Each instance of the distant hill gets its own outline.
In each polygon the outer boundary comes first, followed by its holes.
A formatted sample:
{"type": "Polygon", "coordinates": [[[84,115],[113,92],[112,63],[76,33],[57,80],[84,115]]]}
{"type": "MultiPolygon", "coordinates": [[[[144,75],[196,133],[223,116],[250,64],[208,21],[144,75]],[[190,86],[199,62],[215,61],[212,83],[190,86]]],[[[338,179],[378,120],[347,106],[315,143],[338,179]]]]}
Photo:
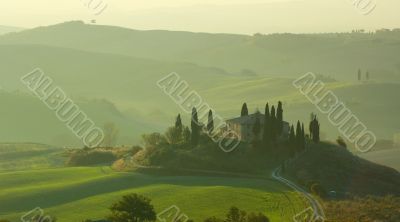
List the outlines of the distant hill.
{"type": "MultiPolygon", "coordinates": [[[[308,122],[310,112],[318,112],[315,106],[308,101],[292,84],[293,78],[279,78],[267,76],[246,76],[233,74],[218,68],[200,66],[192,63],[162,61],[111,54],[91,52],[73,49],[39,45],[25,45],[0,45],[0,65],[1,81],[0,86],[7,92],[12,92],[16,90],[27,92],[26,88],[20,81],[21,77],[39,66],[48,75],[53,78],[55,84],[59,86],[71,97],[80,100],[107,100],[105,107],[110,107],[109,114],[116,117],[108,117],[108,114],[100,119],[101,124],[107,121],[121,122],[121,142],[132,142],[131,137],[135,137],[135,143],[143,132],[162,131],[173,122],[177,113],[181,113],[184,119],[184,123],[188,125],[190,115],[183,113],[178,104],[174,102],[157,87],[156,82],[171,72],[177,72],[182,79],[188,82],[190,90],[196,90],[200,95],[223,119],[237,116],[240,111],[240,107],[243,102],[248,102],[250,112],[254,112],[258,107],[262,111],[266,102],[275,103],[281,99],[284,103],[284,118],[292,123],[298,120],[308,122]],[[120,119],[129,118],[126,122],[120,119]]],[[[396,110],[400,110],[400,104],[395,102],[395,95],[400,94],[400,84],[375,81],[358,83],[353,83],[336,81],[328,81],[327,88],[333,90],[346,105],[380,138],[390,139],[398,130],[399,120],[396,110]],[[385,115],[381,115],[384,109],[385,115]]],[[[335,139],[339,134],[336,128],[330,124],[325,116],[321,115],[322,133],[322,138],[335,139]]],[[[23,139],[22,142],[29,141],[53,144],[62,144],[55,143],[47,137],[35,138],[31,140],[23,139]]],[[[14,115],[19,112],[11,111],[2,116],[5,120],[19,118],[14,115]]],[[[10,98],[2,101],[3,106],[17,106],[14,100],[10,98]]],[[[13,141],[16,137],[6,137],[11,133],[6,131],[2,141],[13,141]]],[[[42,131],[54,134],[53,130],[41,128],[37,132],[42,131]]],[[[38,103],[36,106],[46,109],[44,105],[38,103]]],[[[29,109],[28,105],[21,110],[29,109]]],[[[33,101],[38,100],[32,96],[33,101]]],[[[52,119],[54,114],[50,113],[52,119]]]]}
{"type": "Polygon", "coordinates": [[[0,172],[4,171],[17,170],[27,170],[48,168],[59,167],[64,166],[65,159],[63,156],[63,149],[56,147],[43,144],[27,143],[0,143],[0,172]]]}
{"type": "Polygon", "coordinates": [[[45,27],[41,27],[0,37],[0,44],[38,44],[117,54],[161,60],[189,62],[204,66],[210,66],[220,68],[233,73],[250,73],[254,74],[297,77],[307,72],[313,72],[328,75],[344,80],[356,80],[357,69],[369,70],[371,77],[376,80],[400,80],[400,31],[380,32],[375,34],[363,33],[302,34],[244,35],[196,33],[158,30],[150,31],[141,31],[109,26],[89,25],[76,21],[45,27]]]}
{"type": "MultiPolygon", "coordinates": [[[[8,108],[2,110],[0,117],[0,121],[4,127],[0,127],[0,141],[5,142],[9,141],[22,143],[29,142],[43,143],[52,144],[60,146],[83,146],[81,141],[72,133],[64,123],[58,120],[54,112],[48,109],[38,98],[22,93],[14,93],[0,92],[0,104],[8,108]]],[[[113,104],[105,100],[75,100],[76,104],[94,121],[97,126],[102,127],[108,122],[113,122],[120,131],[119,142],[123,144],[130,144],[137,142],[141,133],[154,129],[150,123],[143,123],[138,119],[126,116],[122,114],[115,108],[113,104]]]]}
{"type": "Polygon", "coordinates": [[[399,147],[394,149],[390,149],[374,151],[375,152],[369,152],[365,154],[361,154],[360,157],[376,163],[391,167],[399,171],[400,171],[400,160],[399,162],[400,155],[400,151],[399,147]]]}
{"type": "Polygon", "coordinates": [[[368,195],[400,195],[400,173],[394,169],[373,163],[354,155],[345,149],[331,144],[322,143],[318,145],[312,145],[306,152],[302,154],[290,164],[286,169],[286,174],[295,179],[299,183],[304,185],[318,182],[327,191],[335,191],[339,194],[343,194],[348,193],[361,196],[368,195]]]}
{"type": "Polygon", "coordinates": [[[1,26],[0,24],[0,35],[7,34],[5,33],[17,32],[23,30],[23,28],[14,27],[6,26],[1,26]]]}

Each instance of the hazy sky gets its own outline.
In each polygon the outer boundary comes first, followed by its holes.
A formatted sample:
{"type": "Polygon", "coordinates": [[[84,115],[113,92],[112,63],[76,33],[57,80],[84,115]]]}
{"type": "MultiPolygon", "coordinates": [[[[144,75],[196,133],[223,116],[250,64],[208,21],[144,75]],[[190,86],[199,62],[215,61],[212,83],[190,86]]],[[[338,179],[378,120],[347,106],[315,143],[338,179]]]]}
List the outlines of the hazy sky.
{"type": "Polygon", "coordinates": [[[138,29],[156,29],[183,30],[201,32],[219,32],[252,34],[258,32],[264,33],[283,32],[328,32],[347,31],[357,28],[371,29],[400,27],[400,0],[139,0],[7,0],[1,0],[0,15],[0,25],[23,27],[27,28],[58,23],[73,20],[82,20],[87,22],[95,18],[98,24],[118,25],[138,29]],[[108,5],[103,12],[97,15],[101,10],[104,5],[108,5]],[[369,14],[364,14],[369,11],[376,5],[375,9],[369,14]]]}

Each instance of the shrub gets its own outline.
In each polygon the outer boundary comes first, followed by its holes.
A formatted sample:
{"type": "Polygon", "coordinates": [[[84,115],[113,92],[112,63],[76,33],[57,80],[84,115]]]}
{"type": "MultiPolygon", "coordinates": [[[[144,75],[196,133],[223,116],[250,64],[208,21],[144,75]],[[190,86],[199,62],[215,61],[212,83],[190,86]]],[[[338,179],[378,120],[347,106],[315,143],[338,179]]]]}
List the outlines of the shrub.
{"type": "Polygon", "coordinates": [[[87,166],[101,164],[109,164],[118,159],[112,151],[101,151],[95,150],[93,151],[77,151],[71,154],[67,162],[67,165],[72,166],[87,166]]]}

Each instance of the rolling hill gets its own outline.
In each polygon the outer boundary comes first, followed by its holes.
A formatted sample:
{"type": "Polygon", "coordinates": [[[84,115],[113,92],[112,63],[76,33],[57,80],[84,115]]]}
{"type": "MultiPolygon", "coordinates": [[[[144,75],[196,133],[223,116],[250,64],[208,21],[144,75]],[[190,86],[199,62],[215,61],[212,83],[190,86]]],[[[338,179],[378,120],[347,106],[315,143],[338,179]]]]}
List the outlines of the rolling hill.
{"type": "Polygon", "coordinates": [[[357,69],[369,70],[373,78],[377,80],[400,80],[400,62],[399,58],[400,32],[356,33],[306,34],[286,34],[258,35],[250,36],[246,35],[195,33],[157,30],[151,31],[141,31],[118,27],[85,24],[79,21],[74,21],[46,27],[41,27],[0,37],[0,44],[37,44],[116,54],[167,61],[189,62],[204,66],[215,67],[239,74],[251,73],[261,75],[271,75],[285,77],[292,77],[299,76],[307,72],[313,72],[331,76],[341,80],[355,80],[357,69]]]}
{"type": "MultiPolygon", "coordinates": [[[[54,84],[61,87],[68,95],[79,102],[87,103],[87,113],[101,125],[105,122],[115,122],[120,130],[120,143],[125,144],[137,143],[141,133],[154,131],[162,131],[172,123],[175,115],[184,111],[157,87],[156,82],[171,72],[175,72],[189,84],[189,90],[195,90],[223,119],[237,116],[243,102],[248,102],[251,112],[263,109],[266,102],[275,103],[279,100],[283,100],[285,109],[285,119],[292,123],[298,120],[308,122],[309,112],[318,112],[315,106],[311,103],[292,86],[292,78],[264,76],[240,76],[218,69],[189,63],[160,61],[113,54],[91,52],[43,45],[0,45],[0,70],[3,89],[1,95],[2,104],[9,107],[0,118],[11,124],[11,130],[3,127],[2,141],[29,142],[39,142],[58,145],[70,145],[71,135],[65,128],[39,100],[33,97],[29,99],[18,94],[10,93],[16,90],[26,92],[27,90],[20,80],[22,76],[38,67],[54,80],[54,84]],[[23,110],[36,110],[41,115],[25,114],[23,110]],[[42,117],[46,126],[36,130],[39,122],[42,117]]],[[[327,88],[332,90],[379,138],[392,138],[393,134],[398,133],[399,120],[396,112],[400,107],[395,97],[399,93],[400,87],[396,82],[391,83],[376,81],[354,83],[330,81],[326,82],[327,88]],[[386,115],[379,115],[384,109],[386,115]]],[[[321,116],[323,138],[335,139],[339,134],[336,128],[330,124],[325,116],[321,116]]],[[[189,122],[189,115],[183,113],[184,122],[189,122]]]]}
{"type": "Polygon", "coordinates": [[[8,26],[4,26],[0,25],[0,35],[6,34],[9,33],[16,32],[24,30],[23,28],[14,27],[8,26]]]}
{"type": "Polygon", "coordinates": [[[117,173],[105,168],[94,167],[92,168],[65,168],[34,171],[29,171],[6,173],[0,173],[0,187],[2,191],[0,195],[0,218],[15,220],[20,218],[23,214],[37,207],[41,207],[45,213],[57,217],[59,222],[80,221],[87,219],[101,219],[109,213],[108,209],[113,202],[119,199],[122,195],[132,193],[139,193],[151,198],[157,213],[173,205],[178,206],[182,212],[186,214],[195,221],[200,221],[205,218],[213,216],[223,217],[228,209],[233,205],[248,211],[257,211],[265,213],[274,221],[287,221],[294,215],[307,207],[306,203],[297,194],[276,182],[268,180],[205,176],[162,176],[146,175],[135,173],[117,173]],[[230,201],[226,203],[228,197],[230,201]]]}
{"type": "Polygon", "coordinates": [[[306,186],[310,188],[311,184],[316,183],[320,184],[326,192],[335,191],[341,198],[349,194],[353,196],[364,196],[371,195],[382,196],[389,195],[398,196],[400,193],[400,173],[395,169],[374,163],[359,157],[351,153],[346,149],[333,144],[321,143],[317,145],[313,144],[303,153],[289,163],[285,169],[285,173],[298,183],[306,186]]]}
{"type": "Polygon", "coordinates": [[[42,144],[24,143],[2,143],[0,146],[0,172],[4,171],[29,170],[38,169],[59,167],[64,166],[65,158],[63,154],[64,149],[47,145],[42,144]]]}

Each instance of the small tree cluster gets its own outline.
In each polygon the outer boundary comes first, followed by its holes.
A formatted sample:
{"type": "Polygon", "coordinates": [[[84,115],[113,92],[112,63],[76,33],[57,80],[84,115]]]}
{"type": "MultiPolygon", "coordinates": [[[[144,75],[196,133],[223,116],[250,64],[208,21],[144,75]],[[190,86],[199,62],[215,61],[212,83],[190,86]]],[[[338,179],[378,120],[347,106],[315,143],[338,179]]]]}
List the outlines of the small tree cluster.
{"type": "Polygon", "coordinates": [[[261,213],[248,213],[233,206],[229,210],[227,214],[225,219],[215,218],[217,217],[211,217],[204,220],[204,222],[268,222],[270,221],[268,217],[261,213]]]}
{"type": "Polygon", "coordinates": [[[275,109],[275,106],[272,106],[270,110],[268,102],[265,107],[264,129],[262,139],[263,137],[263,142],[266,147],[269,147],[270,144],[276,142],[279,136],[281,136],[283,132],[283,110],[282,103],[280,100],[278,103],[277,109],[275,109]]]}
{"type": "Polygon", "coordinates": [[[305,150],[306,146],[306,138],[304,128],[304,124],[299,121],[298,121],[296,126],[296,130],[295,131],[293,124],[290,128],[289,137],[289,154],[292,158],[296,153],[299,153],[305,150]]]}

